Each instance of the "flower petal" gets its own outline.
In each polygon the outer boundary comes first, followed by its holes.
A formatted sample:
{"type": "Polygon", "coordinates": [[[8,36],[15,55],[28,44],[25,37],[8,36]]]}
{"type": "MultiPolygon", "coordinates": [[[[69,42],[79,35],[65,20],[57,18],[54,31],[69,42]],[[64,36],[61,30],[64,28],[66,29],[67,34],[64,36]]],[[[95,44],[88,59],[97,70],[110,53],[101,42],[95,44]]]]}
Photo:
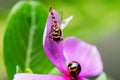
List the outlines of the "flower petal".
{"type": "MultiPolygon", "coordinates": [[[[65,60],[63,56],[63,41],[60,41],[58,44],[57,42],[52,40],[49,38],[49,34],[51,31],[51,27],[53,23],[53,21],[50,14],[49,13],[48,17],[45,29],[44,33],[43,42],[44,50],[47,56],[51,61],[59,70],[65,74],[67,73],[67,69],[65,64],[65,60]]],[[[56,11],[53,10],[53,13],[57,22],[58,22],[58,24],[59,26],[61,22],[59,17],[56,11]]]]}
{"type": "Polygon", "coordinates": [[[83,78],[78,78],[78,80],[87,80],[89,79],[83,78]]]}
{"type": "Polygon", "coordinates": [[[20,74],[15,74],[14,79],[12,80],[69,80],[68,77],[59,75],[45,75],[33,74],[19,73],[20,74]]]}
{"type": "Polygon", "coordinates": [[[68,62],[75,61],[79,62],[81,66],[81,69],[80,76],[95,76],[99,74],[103,71],[103,66],[101,58],[99,53],[96,47],[80,40],[74,37],[71,37],[67,38],[64,42],[64,53],[65,57],[68,62]]]}

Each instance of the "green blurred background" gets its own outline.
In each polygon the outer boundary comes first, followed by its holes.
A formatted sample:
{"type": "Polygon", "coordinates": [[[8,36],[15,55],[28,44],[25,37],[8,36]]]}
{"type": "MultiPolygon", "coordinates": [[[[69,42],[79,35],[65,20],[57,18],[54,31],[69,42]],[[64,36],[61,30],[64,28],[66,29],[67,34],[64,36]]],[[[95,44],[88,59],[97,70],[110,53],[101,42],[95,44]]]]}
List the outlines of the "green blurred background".
{"type": "MultiPolygon", "coordinates": [[[[104,65],[104,71],[111,77],[116,80],[119,80],[120,78],[119,73],[120,75],[120,64],[119,60],[120,52],[120,13],[120,1],[118,0],[40,0],[45,6],[47,9],[51,5],[53,6],[55,10],[56,10],[62,15],[63,12],[63,19],[71,15],[75,16],[74,17],[73,19],[68,26],[69,27],[66,27],[64,31],[65,37],[72,36],[70,35],[75,36],[81,39],[96,45],[101,53],[104,65]]],[[[8,17],[9,12],[15,3],[19,1],[20,0],[0,0],[0,80],[7,80],[3,58],[3,40],[5,29],[6,21],[7,15],[8,17]]]]}

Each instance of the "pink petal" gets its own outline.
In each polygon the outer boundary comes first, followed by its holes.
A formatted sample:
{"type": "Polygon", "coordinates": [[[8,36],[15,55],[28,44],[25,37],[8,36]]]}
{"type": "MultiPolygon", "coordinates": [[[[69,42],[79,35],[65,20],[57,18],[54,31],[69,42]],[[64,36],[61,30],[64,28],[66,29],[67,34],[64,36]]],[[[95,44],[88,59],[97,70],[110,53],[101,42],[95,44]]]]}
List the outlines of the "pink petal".
{"type": "Polygon", "coordinates": [[[68,80],[70,79],[66,76],[56,75],[45,75],[33,74],[19,73],[20,74],[15,74],[14,79],[12,80],[68,80]]]}
{"type": "MultiPolygon", "coordinates": [[[[65,60],[63,56],[63,41],[62,41],[58,43],[57,42],[52,40],[49,38],[49,34],[51,31],[51,27],[53,23],[53,21],[50,14],[49,13],[48,17],[45,29],[44,33],[43,42],[44,50],[47,56],[51,61],[59,70],[65,74],[67,73],[67,68],[65,64],[65,60]]],[[[59,17],[56,11],[53,11],[54,15],[55,15],[55,19],[56,19],[59,25],[60,25],[61,22],[59,17]]]]}
{"type": "Polygon", "coordinates": [[[65,57],[68,62],[75,61],[79,62],[81,66],[81,71],[79,76],[95,76],[99,74],[103,71],[103,66],[102,61],[100,55],[100,54],[95,46],[89,44],[78,39],[74,37],[71,37],[67,38],[64,42],[64,53],[65,57]]]}
{"type": "Polygon", "coordinates": [[[83,78],[78,78],[78,80],[87,80],[89,79],[83,78]]]}

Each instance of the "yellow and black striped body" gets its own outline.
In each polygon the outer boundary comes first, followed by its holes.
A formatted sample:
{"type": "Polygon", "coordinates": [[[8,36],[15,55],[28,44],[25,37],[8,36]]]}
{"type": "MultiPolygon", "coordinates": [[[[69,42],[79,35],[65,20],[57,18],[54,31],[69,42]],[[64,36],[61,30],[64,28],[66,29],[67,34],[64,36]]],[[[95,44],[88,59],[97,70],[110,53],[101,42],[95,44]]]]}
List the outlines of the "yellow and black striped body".
{"type": "Polygon", "coordinates": [[[62,31],[59,25],[58,25],[53,12],[52,8],[51,6],[49,11],[51,16],[51,17],[53,21],[53,25],[51,26],[50,39],[55,40],[53,41],[60,42],[62,39],[63,41],[62,32],[62,31]]]}

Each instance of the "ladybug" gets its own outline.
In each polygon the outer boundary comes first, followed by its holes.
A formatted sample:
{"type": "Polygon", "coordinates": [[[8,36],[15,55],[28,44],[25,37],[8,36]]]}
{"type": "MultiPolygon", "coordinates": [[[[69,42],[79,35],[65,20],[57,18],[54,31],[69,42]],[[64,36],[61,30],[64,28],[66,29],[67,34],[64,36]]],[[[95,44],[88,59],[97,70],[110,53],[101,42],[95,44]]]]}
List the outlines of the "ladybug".
{"type": "Polygon", "coordinates": [[[79,63],[75,61],[73,61],[68,64],[68,69],[69,75],[70,75],[72,80],[78,80],[77,77],[81,71],[81,67],[79,63]]]}
{"type": "Polygon", "coordinates": [[[49,34],[49,38],[52,40],[56,41],[57,43],[61,41],[62,40],[63,40],[62,32],[61,28],[57,23],[57,22],[53,13],[53,10],[51,6],[49,11],[53,21],[53,25],[51,27],[51,32],[49,34]]]}

